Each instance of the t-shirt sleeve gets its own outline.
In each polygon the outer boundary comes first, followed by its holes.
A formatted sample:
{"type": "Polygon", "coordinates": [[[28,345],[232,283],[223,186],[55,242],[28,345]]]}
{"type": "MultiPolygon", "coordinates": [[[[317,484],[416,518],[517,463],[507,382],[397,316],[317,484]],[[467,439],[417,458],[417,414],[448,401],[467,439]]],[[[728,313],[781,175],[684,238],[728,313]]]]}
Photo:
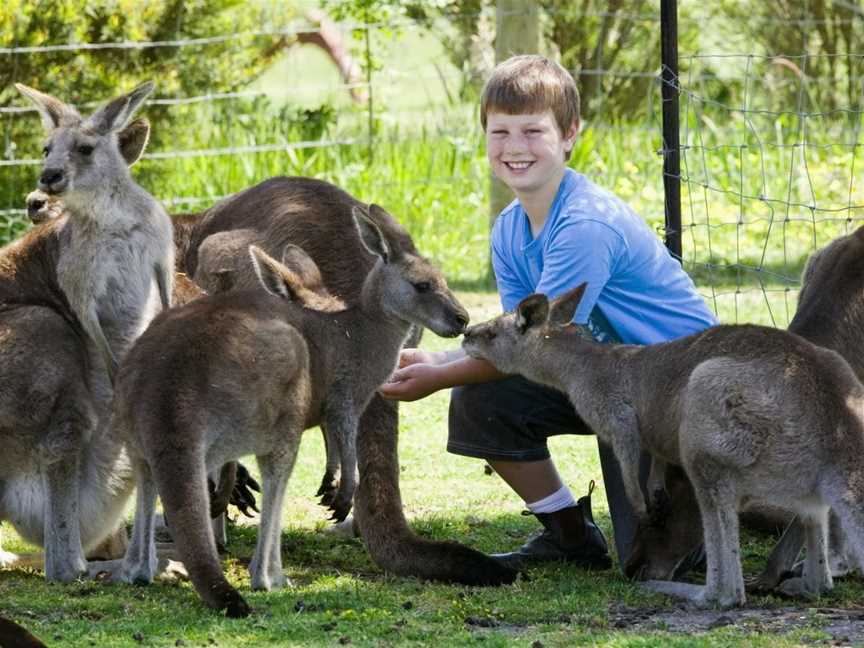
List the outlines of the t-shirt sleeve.
{"type": "Polygon", "coordinates": [[[504,248],[504,242],[500,231],[497,227],[493,229],[491,240],[491,259],[497,287],[501,301],[503,311],[512,311],[522,299],[532,293],[529,287],[525,286],[508,260],[509,257],[504,248]]]}
{"type": "Polygon", "coordinates": [[[588,284],[573,320],[577,324],[586,324],[600,293],[626,252],[626,246],[620,234],[607,224],[596,220],[585,219],[576,221],[566,221],[552,232],[544,254],[543,272],[536,291],[555,298],[584,282],[588,284]]]}

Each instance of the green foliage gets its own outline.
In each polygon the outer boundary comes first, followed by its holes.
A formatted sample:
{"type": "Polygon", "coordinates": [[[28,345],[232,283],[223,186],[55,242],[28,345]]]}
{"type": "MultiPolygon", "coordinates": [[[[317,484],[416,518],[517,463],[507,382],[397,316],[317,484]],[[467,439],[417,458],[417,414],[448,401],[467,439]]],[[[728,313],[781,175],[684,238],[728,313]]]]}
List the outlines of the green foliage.
{"type": "MultiPolygon", "coordinates": [[[[55,51],[0,53],[0,106],[26,105],[12,84],[22,82],[74,104],[106,99],[150,78],[158,82],[154,97],[183,97],[241,90],[265,70],[289,40],[281,34],[256,35],[252,32],[271,32],[283,29],[296,14],[290,3],[275,5],[265,0],[246,2],[239,0],[155,0],[147,3],[134,0],[101,0],[86,3],[79,0],[54,0],[45,3],[32,0],[10,0],[0,5],[0,48],[18,48],[85,43],[94,45],[121,42],[159,42],[214,38],[215,42],[183,47],[169,45],[137,48],[74,49],[55,51]]],[[[31,157],[42,131],[26,120],[9,119],[4,122],[5,158],[31,157]]],[[[184,139],[188,124],[174,120],[168,106],[152,105],[147,109],[155,145],[184,139]]]]}
{"type": "Polygon", "coordinates": [[[813,0],[803,3],[798,0],[774,0],[769,3],[742,3],[735,0],[718,2],[719,16],[717,23],[724,36],[734,43],[741,43],[745,51],[761,56],[777,57],[771,80],[773,93],[781,95],[785,104],[807,111],[828,111],[838,109],[861,110],[861,81],[864,65],[860,44],[864,41],[864,23],[861,19],[862,7],[860,2],[833,2],[829,0],[813,0]],[[802,75],[807,75],[802,94],[802,75]]]}

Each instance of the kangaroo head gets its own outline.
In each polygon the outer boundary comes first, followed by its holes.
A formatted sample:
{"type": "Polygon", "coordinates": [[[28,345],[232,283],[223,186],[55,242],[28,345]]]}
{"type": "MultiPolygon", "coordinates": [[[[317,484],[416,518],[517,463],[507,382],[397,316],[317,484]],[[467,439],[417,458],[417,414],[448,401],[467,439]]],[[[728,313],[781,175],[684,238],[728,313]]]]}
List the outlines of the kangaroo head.
{"type": "Polygon", "coordinates": [[[150,81],[137,87],[129,93],[113,99],[86,118],[82,117],[75,108],[51,96],[18,83],[15,87],[36,106],[48,134],[43,150],[44,161],[38,187],[48,195],[61,196],[69,204],[77,202],[86,204],[94,193],[103,191],[119,179],[128,179],[127,165],[137,160],[146,145],[150,127],[146,121],[129,123],[132,116],[155,86],[150,81]],[[130,128],[123,137],[118,136],[128,124],[130,128]]]}
{"type": "Polygon", "coordinates": [[[379,259],[367,277],[364,287],[364,300],[371,308],[379,308],[388,314],[409,323],[427,328],[444,337],[455,337],[463,331],[469,320],[467,312],[459,303],[448,287],[442,273],[426,259],[419,255],[410,243],[410,238],[398,222],[384,210],[373,203],[367,211],[354,207],[351,213],[361,241],[367,251],[379,259]]]}
{"type": "Polygon", "coordinates": [[[463,347],[469,356],[486,360],[505,373],[519,373],[526,361],[534,355],[533,350],[542,343],[553,332],[569,325],[579,305],[587,284],[583,283],[551,301],[543,294],[533,294],[523,299],[512,312],[505,313],[486,322],[469,327],[464,333],[463,347]]]}
{"type": "Polygon", "coordinates": [[[248,249],[257,278],[266,291],[278,297],[298,303],[307,308],[324,312],[337,312],[345,310],[345,303],[328,292],[324,285],[317,265],[301,247],[292,244],[286,245],[281,263],[270,256],[259,247],[253,244],[248,249]]]}
{"type": "MultiPolygon", "coordinates": [[[[118,144],[121,154],[127,165],[131,166],[139,160],[149,140],[150,128],[149,122],[143,118],[137,118],[131,122],[117,134],[118,144]]],[[[47,193],[37,188],[26,196],[26,205],[29,219],[35,224],[55,219],[64,214],[65,208],[59,197],[47,193]]]]}

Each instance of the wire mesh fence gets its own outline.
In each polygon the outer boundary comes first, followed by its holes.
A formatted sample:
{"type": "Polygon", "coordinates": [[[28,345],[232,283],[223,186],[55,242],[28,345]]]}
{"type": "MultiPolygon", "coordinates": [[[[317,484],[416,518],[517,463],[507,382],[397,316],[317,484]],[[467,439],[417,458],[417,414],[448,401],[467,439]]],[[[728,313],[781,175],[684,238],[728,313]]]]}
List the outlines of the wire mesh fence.
{"type": "MultiPolygon", "coordinates": [[[[312,175],[334,182],[365,201],[381,203],[407,226],[424,252],[440,263],[457,286],[482,285],[487,275],[489,177],[470,79],[489,72],[494,18],[487,3],[467,19],[477,22],[476,60],[458,69],[435,34],[447,28],[446,16],[431,24],[400,18],[382,22],[341,21],[332,26],[354,54],[355,74],[346,79],[323,53],[309,45],[285,49],[264,75],[240,89],[213,88],[190,94],[159,88],[141,112],[153,122],[155,138],[134,175],[174,212],[202,210],[227,195],[276,174],[312,175]]],[[[799,274],[808,254],[835,236],[852,230],[864,214],[862,190],[857,182],[864,54],[810,54],[804,41],[799,51],[767,54],[724,50],[713,42],[710,54],[680,45],[681,166],[683,262],[722,321],[755,321],[784,327],[794,311],[799,274]],[[843,92],[826,92],[827,69],[842,70],[843,92]]],[[[572,71],[583,89],[584,127],[570,163],[631,203],[662,237],[664,212],[659,57],[636,63],[613,58],[611,46],[572,71]],[[622,119],[608,102],[626,95],[627,117],[622,119]]],[[[250,39],[272,44],[314,33],[318,27],[302,20],[281,24],[270,21],[257,30],[161,40],[40,44],[0,48],[0,64],[11,84],[21,60],[85,67],[91,53],[107,50],[130,58],[129,70],[118,91],[145,79],[136,76],[135,56],[150,50],[171,50],[174,67],[199,56],[225,66],[250,39]]],[[[0,240],[10,240],[28,227],[23,200],[36,181],[40,152],[31,135],[41,129],[36,113],[12,93],[0,94],[3,156],[0,160],[0,240]]],[[[585,12],[581,16],[571,7],[567,16],[603,26],[617,20],[618,30],[607,38],[660,31],[660,14],[653,11],[585,12]]],[[[62,97],[87,110],[106,98],[82,91],[62,97]]],[[[679,17],[683,31],[696,29],[705,15],[686,11],[679,17]]],[[[780,17],[775,29],[798,27],[804,18],[780,17]]],[[[40,89],[52,91],[50,76],[40,89]]],[[[811,15],[807,28],[820,28],[811,15]]]]}

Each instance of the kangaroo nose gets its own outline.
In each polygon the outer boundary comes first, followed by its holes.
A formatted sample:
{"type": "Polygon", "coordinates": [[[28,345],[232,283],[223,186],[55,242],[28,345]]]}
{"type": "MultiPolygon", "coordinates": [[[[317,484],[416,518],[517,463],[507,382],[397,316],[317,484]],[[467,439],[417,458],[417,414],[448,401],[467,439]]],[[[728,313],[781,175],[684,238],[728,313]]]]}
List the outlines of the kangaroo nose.
{"type": "Polygon", "coordinates": [[[40,177],[40,184],[46,187],[50,187],[61,182],[64,178],[64,173],[62,169],[58,168],[45,168],[40,177]]]}
{"type": "Polygon", "coordinates": [[[460,331],[464,331],[469,323],[469,316],[465,313],[461,313],[456,315],[456,319],[458,327],[460,331]]]}

